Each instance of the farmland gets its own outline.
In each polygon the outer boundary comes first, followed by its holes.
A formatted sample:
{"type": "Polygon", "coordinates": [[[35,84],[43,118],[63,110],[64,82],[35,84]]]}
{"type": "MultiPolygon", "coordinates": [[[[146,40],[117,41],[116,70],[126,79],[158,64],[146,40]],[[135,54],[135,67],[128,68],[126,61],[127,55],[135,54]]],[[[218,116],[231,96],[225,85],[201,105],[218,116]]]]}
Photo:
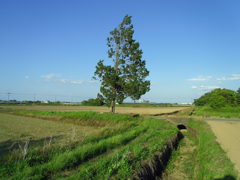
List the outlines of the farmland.
{"type": "Polygon", "coordinates": [[[205,122],[188,119],[187,114],[192,111],[190,107],[117,107],[117,114],[106,113],[108,107],[72,106],[1,106],[0,111],[0,159],[1,163],[0,168],[0,176],[6,179],[12,178],[13,179],[122,179],[133,178],[142,166],[147,162],[152,162],[152,160],[167,143],[177,135],[178,131],[176,124],[183,123],[189,127],[191,131],[183,132],[185,137],[180,143],[180,148],[174,152],[166,171],[165,179],[174,179],[177,177],[180,179],[204,179],[221,178],[227,175],[235,178],[236,174],[233,165],[219,145],[209,127],[205,122]],[[183,113],[172,115],[173,119],[169,116],[158,116],[155,118],[148,118],[152,115],[175,112],[181,110],[183,113]],[[148,116],[133,116],[133,114],[140,114],[148,116]],[[171,118],[165,121],[161,118],[171,118]]]}
{"type": "MultiPolygon", "coordinates": [[[[50,106],[46,105],[42,106],[38,105],[28,106],[20,106],[22,105],[17,106],[11,105],[13,106],[0,106],[1,109],[5,109],[24,110],[29,110],[48,111],[60,111],[64,112],[83,111],[90,111],[105,112],[109,112],[109,108],[105,106],[50,106]]],[[[185,110],[183,109],[187,109],[190,107],[117,107],[116,109],[116,113],[128,114],[132,114],[151,115],[165,113],[170,113],[176,111],[185,110]]]]}
{"type": "Polygon", "coordinates": [[[174,125],[161,120],[150,118],[134,117],[130,115],[101,113],[90,111],[67,111],[54,111],[34,110],[28,110],[28,106],[23,110],[17,109],[2,109],[0,114],[1,142],[1,155],[0,176],[6,179],[13,177],[13,179],[26,179],[30,178],[39,179],[88,179],[94,177],[95,179],[122,178],[133,177],[137,169],[141,168],[141,162],[152,157],[154,153],[163,147],[167,141],[176,135],[178,130],[174,125]]]}

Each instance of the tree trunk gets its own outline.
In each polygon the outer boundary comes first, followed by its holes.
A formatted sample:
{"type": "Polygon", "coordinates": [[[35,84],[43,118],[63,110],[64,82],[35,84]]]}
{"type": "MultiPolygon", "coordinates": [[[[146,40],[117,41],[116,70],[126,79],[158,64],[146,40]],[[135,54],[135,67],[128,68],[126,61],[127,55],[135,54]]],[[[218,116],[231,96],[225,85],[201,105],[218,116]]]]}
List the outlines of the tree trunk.
{"type": "Polygon", "coordinates": [[[115,100],[112,100],[110,110],[111,113],[115,113],[115,100]]]}
{"type": "MultiPolygon", "coordinates": [[[[115,62],[114,69],[117,74],[119,63],[119,55],[120,57],[119,52],[119,43],[116,48],[115,62]]],[[[111,113],[115,113],[115,107],[116,103],[117,93],[116,89],[112,90],[114,91],[114,97],[111,103],[110,111],[111,113]]]]}

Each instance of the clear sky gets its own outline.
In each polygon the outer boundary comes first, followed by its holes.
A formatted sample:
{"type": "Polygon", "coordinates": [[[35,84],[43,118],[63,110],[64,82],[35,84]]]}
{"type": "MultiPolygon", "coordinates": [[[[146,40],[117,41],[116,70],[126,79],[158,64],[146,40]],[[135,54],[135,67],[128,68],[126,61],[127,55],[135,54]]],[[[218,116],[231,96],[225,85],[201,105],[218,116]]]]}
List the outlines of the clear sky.
{"type": "Polygon", "coordinates": [[[10,99],[68,100],[77,101],[89,98],[94,98],[99,90],[100,83],[91,81],[98,59],[107,59],[107,53],[106,39],[111,31],[118,25],[126,14],[131,15],[135,31],[134,38],[139,42],[150,73],[151,90],[141,98],[156,102],[191,102],[205,92],[217,87],[226,88],[235,90],[240,87],[240,0],[234,0],[155,0],[124,0],[118,1],[108,0],[9,0],[0,0],[0,99],[7,99],[7,92],[11,92],[10,99]]]}

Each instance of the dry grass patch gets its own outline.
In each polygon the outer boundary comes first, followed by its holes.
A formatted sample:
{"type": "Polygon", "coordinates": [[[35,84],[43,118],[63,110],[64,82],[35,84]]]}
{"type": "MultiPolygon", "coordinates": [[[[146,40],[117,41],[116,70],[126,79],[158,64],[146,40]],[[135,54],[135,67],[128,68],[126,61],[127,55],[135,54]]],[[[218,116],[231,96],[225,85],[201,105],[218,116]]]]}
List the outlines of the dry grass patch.
{"type": "MultiPolygon", "coordinates": [[[[51,106],[43,105],[45,106],[36,105],[28,106],[18,105],[14,105],[10,106],[0,106],[0,108],[6,109],[17,110],[29,110],[48,111],[68,112],[79,111],[90,111],[105,112],[109,112],[109,108],[105,106],[51,106]]],[[[116,111],[117,113],[128,114],[132,114],[151,115],[166,113],[169,113],[177,111],[181,111],[190,108],[188,107],[116,107],[116,111]]]]}
{"type": "MultiPolygon", "coordinates": [[[[86,136],[92,136],[96,135],[100,132],[102,128],[91,127],[87,126],[75,126],[71,124],[62,123],[34,118],[19,116],[7,114],[0,113],[0,155],[11,151],[11,147],[15,144],[19,142],[24,142],[30,139],[30,146],[34,145],[41,146],[45,143],[49,143],[50,139],[52,144],[64,145],[70,142],[80,142],[84,140],[86,136]]],[[[15,149],[19,147],[15,145],[15,149]]]]}

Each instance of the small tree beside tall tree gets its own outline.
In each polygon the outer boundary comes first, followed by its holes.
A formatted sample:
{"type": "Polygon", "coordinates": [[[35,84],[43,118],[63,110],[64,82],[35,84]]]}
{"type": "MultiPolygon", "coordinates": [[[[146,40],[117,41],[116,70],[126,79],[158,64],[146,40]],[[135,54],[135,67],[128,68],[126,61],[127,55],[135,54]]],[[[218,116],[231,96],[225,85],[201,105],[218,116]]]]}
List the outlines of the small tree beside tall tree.
{"type": "Polygon", "coordinates": [[[110,58],[112,63],[109,65],[104,65],[104,60],[100,60],[97,64],[95,73],[94,74],[94,78],[100,80],[101,84],[100,90],[101,94],[105,102],[110,106],[110,110],[113,114],[115,111],[115,107],[116,103],[122,103],[125,98],[129,97],[134,100],[138,100],[144,94],[150,90],[150,81],[145,78],[150,74],[146,67],[146,62],[142,58],[143,51],[140,48],[140,44],[133,39],[134,30],[131,21],[131,16],[126,15],[123,20],[117,28],[110,32],[110,37],[107,38],[108,53],[108,57],[110,58]]]}

